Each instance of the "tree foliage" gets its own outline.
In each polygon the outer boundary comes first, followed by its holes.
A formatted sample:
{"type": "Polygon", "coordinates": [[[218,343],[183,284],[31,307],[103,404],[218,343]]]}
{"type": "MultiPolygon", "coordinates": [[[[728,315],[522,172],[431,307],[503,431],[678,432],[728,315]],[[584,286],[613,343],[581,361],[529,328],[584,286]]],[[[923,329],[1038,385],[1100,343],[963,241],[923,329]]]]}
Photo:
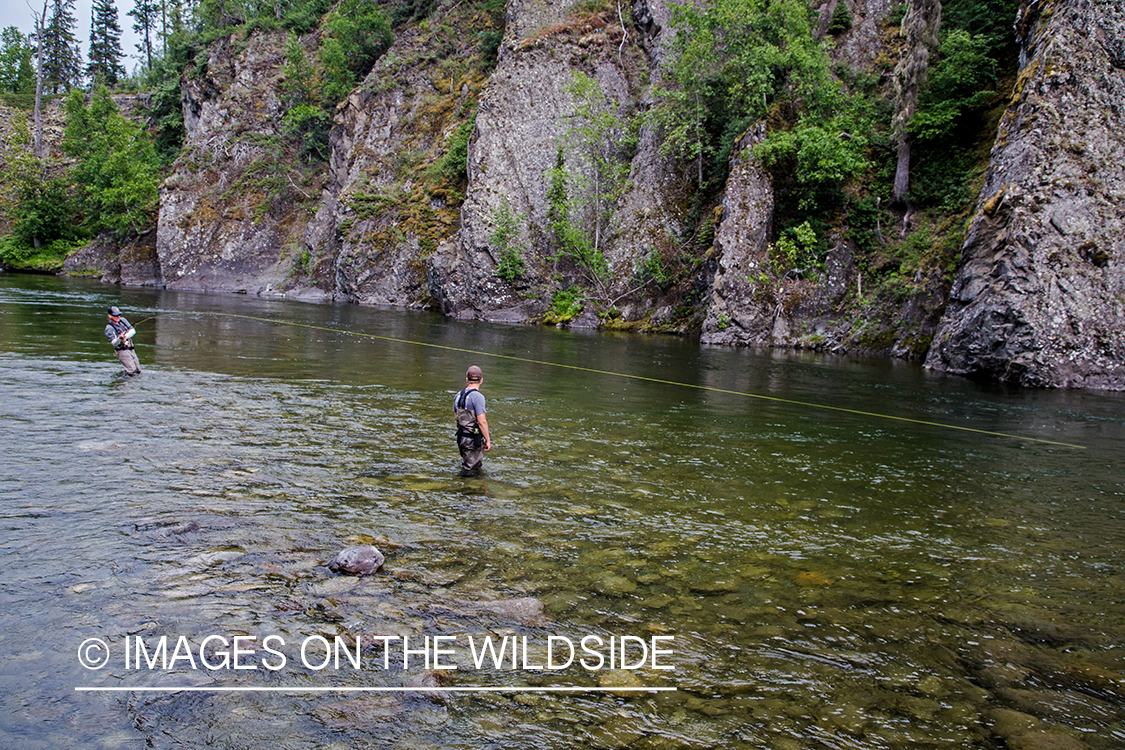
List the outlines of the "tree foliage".
{"type": "Polygon", "coordinates": [[[895,110],[891,125],[897,160],[891,199],[896,203],[906,203],[910,180],[911,158],[911,136],[909,124],[914,115],[918,98],[927,74],[931,50],[937,45],[941,19],[942,3],[938,0],[907,0],[901,27],[907,49],[896,65],[893,76],[894,100],[895,110]]]}
{"type": "Polygon", "coordinates": [[[1018,0],[947,0],[942,3],[941,31],[929,64],[925,81],[918,94],[914,113],[906,123],[906,130],[915,146],[915,158],[910,181],[911,200],[921,206],[952,212],[963,210],[972,198],[971,182],[975,166],[982,159],[992,132],[986,124],[986,111],[999,101],[996,90],[1006,69],[1012,71],[1016,60],[1013,30],[1002,18],[1014,15],[1018,0]]]}
{"type": "Polygon", "coordinates": [[[279,88],[287,109],[283,119],[284,132],[297,138],[303,156],[325,158],[332,114],[327,110],[321,93],[323,86],[321,73],[310,59],[296,34],[291,34],[286,50],[286,58],[282,68],[283,76],[279,88]]]}
{"type": "Polygon", "coordinates": [[[596,79],[578,70],[567,88],[575,103],[572,123],[557,153],[556,166],[548,171],[548,218],[558,251],[558,258],[572,261],[587,283],[605,296],[609,267],[604,255],[605,239],[611,229],[614,207],[624,187],[636,141],[635,119],[620,111],[618,104],[605,95],[596,79]]]}
{"type": "Polygon", "coordinates": [[[503,280],[510,283],[523,275],[525,266],[522,256],[524,248],[518,243],[520,227],[526,220],[526,216],[512,211],[505,200],[493,216],[494,228],[490,236],[491,245],[498,256],[496,263],[496,275],[503,280]]]}
{"type": "Polygon", "coordinates": [[[347,97],[359,79],[389,47],[393,39],[389,23],[374,0],[342,0],[325,19],[318,54],[312,59],[297,35],[292,34],[287,45],[280,89],[287,108],[282,122],[285,131],[298,139],[302,154],[309,158],[326,158],[333,111],[337,103],[347,97]]]}
{"type": "Polygon", "coordinates": [[[774,173],[786,171],[794,176],[799,192],[796,196],[799,209],[807,211],[815,210],[831,200],[830,194],[869,167],[868,146],[865,123],[861,117],[846,112],[827,118],[804,117],[791,129],[775,131],[761,144],[754,148],[755,155],[774,173]]]}
{"type": "Polygon", "coordinates": [[[619,106],[604,94],[597,80],[578,70],[567,89],[576,102],[573,124],[567,136],[582,161],[571,183],[573,187],[582,189],[573,198],[585,209],[584,231],[590,236],[594,251],[600,253],[611,221],[613,208],[622,192],[630,166],[631,151],[635,148],[636,138],[631,119],[619,111],[619,106]]]}
{"type": "Polygon", "coordinates": [[[851,29],[853,24],[853,18],[850,10],[847,4],[846,0],[838,0],[832,15],[826,28],[826,32],[831,35],[839,35],[851,29]]]}
{"type": "Polygon", "coordinates": [[[828,55],[814,34],[812,14],[804,0],[719,0],[703,4],[686,3],[673,7],[673,25],[676,29],[668,85],[660,92],[655,117],[664,134],[664,152],[694,165],[695,178],[701,189],[718,186],[727,176],[727,164],[732,147],[748,126],[779,108],[795,113],[793,121],[775,129],[758,153],[775,167],[793,159],[800,164],[802,189],[810,194],[803,199],[807,205],[822,183],[838,184],[865,167],[866,124],[859,120],[860,110],[831,73],[828,55]]]}
{"type": "Polygon", "coordinates": [[[11,233],[0,242],[0,263],[19,265],[38,250],[71,240],[76,234],[73,225],[73,211],[69,181],[59,168],[48,160],[35,157],[30,150],[31,136],[25,120],[16,118],[5,142],[5,158],[0,166],[0,183],[4,188],[0,204],[11,225],[11,233]]]}
{"type": "Polygon", "coordinates": [[[74,91],[66,100],[67,126],[63,144],[64,151],[75,160],[72,172],[74,183],[78,185],[86,228],[93,233],[109,228],[120,236],[140,233],[152,225],[157,209],[159,175],[158,160],[151,140],[140,127],[122,116],[104,86],[96,86],[88,106],[82,92],[74,91]]]}
{"type": "Polygon", "coordinates": [[[321,47],[320,57],[325,83],[324,97],[334,103],[345,99],[357,81],[390,46],[393,40],[390,24],[375,0],[341,0],[325,21],[325,32],[321,47]]]}
{"type": "Polygon", "coordinates": [[[134,0],[134,7],[127,13],[134,18],[133,29],[140,37],[140,41],[135,45],[138,52],[142,54],[146,69],[152,69],[157,55],[156,39],[159,27],[161,4],[156,0],[134,0]]]}
{"type": "Polygon", "coordinates": [[[991,88],[996,80],[996,64],[988,55],[987,38],[958,29],[946,34],[940,46],[939,58],[930,71],[927,87],[920,97],[916,111],[908,126],[911,133],[921,141],[937,141],[949,136],[963,115],[988,103],[991,97],[991,88]]]}

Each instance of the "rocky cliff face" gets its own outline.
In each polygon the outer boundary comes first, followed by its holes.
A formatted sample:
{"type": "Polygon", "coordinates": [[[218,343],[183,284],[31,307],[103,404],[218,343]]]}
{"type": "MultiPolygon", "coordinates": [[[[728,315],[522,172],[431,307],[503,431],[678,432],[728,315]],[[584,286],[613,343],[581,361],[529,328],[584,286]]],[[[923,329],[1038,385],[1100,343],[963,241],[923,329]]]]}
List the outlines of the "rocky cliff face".
{"type": "Polygon", "coordinates": [[[1036,386],[1125,389],[1125,178],[1125,6],[1115,0],[1037,0],[1024,5],[1017,26],[1022,35],[1024,65],[1000,130],[945,315],[925,364],[933,369],[1036,386]]]}
{"type": "Polygon", "coordinates": [[[468,134],[461,132],[486,80],[478,47],[477,31],[490,30],[495,21],[481,11],[456,7],[437,16],[425,31],[417,27],[404,31],[337,112],[332,132],[329,177],[316,218],[309,227],[305,245],[319,264],[332,268],[332,282],[337,298],[367,304],[415,306],[430,302],[424,263],[437,247],[455,234],[458,223],[460,164],[455,171],[443,164],[449,150],[468,134]],[[435,48],[444,51],[440,60],[434,58],[435,48]]]}
{"type": "MultiPolygon", "coordinates": [[[[639,81],[659,49],[660,20],[668,17],[664,4],[638,3],[633,13],[644,20],[636,25],[630,16],[611,11],[585,12],[579,3],[520,0],[508,4],[509,19],[498,65],[481,97],[468,163],[468,188],[458,233],[429,264],[430,289],[448,315],[520,322],[542,315],[556,276],[565,285],[580,277],[580,271],[556,258],[558,248],[552,236],[549,171],[563,163],[570,189],[600,180],[589,158],[595,118],[607,118],[623,130],[632,125],[644,92],[639,81]],[[516,235],[508,244],[519,249],[526,271],[520,278],[504,281],[496,273],[500,250],[493,239],[500,215],[516,216],[516,235]],[[596,94],[588,97],[575,88],[581,76],[596,83],[596,94]]],[[[611,218],[599,236],[597,250],[604,255],[608,270],[601,293],[608,298],[627,292],[638,255],[648,248],[643,238],[653,229],[658,237],[666,236],[673,212],[661,196],[662,174],[651,174],[658,158],[651,134],[641,134],[635,154],[630,157],[630,170],[642,178],[627,181],[631,188],[612,198],[611,218]]]]}
{"type": "Polygon", "coordinates": [[[817,10],[819,25],[818,31],[822,38],[832,36],[834,45],[833,58],[839,61],[845,62],[853,68],[859,70],[868,68],[871,61],[881,49],[881,39],[884,33],[882,25],[895,3],[890,0],[827,0],[817,10]],[[830,36],[828,30],[831,19],[841,3],[846,4],[852,27],[830,36]]]}
{"type": "MultiPolygon", "coordinates": [[[[823,273],[813,277],[778,277],[771,267],[770,243],[775,206],[771,177],[748,150],[765,138],[765,125],[759,122],[737,144],[723,200],[710,263],[713,273],[701,338],[704,343],[742,346],[751,345],[798,347],[835,350],[883,348],[909,345],[897,334],[876,347],[853,318],[839,315],[850,292],[856,293],[857,279],[853,247],[836,234],[832,238],[823,273]]],[[[915,317],[903,310],[896,312],[904,318],[915,317]]]]}
{"type": "Polygon", "coordinates": [[[774,202],[771,178],[757,160],[745,152],[765,136],[765,124],[758,124],[738,143],[721,210],[721,217],[714,244],[715,271],[711,289],[711,298],[703,328],[704,343],[745,345],[767,343],[773,338],[777,324],[785,325],[775,294],[758,290],[751,280],[758,277],[767,262],[774,202]]]}
{"type": "MultiPolygon", "coordinates": [[[[187,143],[171,175],[161,186],[156,248],[164,283],[168,288],[276,293],[295,287],[305,269],[299,246],[319,195],[321,178],[315,170],[304,169],[281,127],[282,107],[277,95],[285,37],[284,33],[256,34],[242,42],[238,34],[212,46],[206,64],[186,71],[181,87],[187,143]]],[[[328,292],[311,284],[307,291],[316,297],[328,292]]]]}
{"type": "Polygon", "coordinates": [[[164,282],[156,249],[156,231],[149,231],[122,244],[110,233],[105,233],[78,251],[68,256],[64,262],[64,272],[74,275],[98,277],[103,282],[131,286],[164,287],[164,282]]]}

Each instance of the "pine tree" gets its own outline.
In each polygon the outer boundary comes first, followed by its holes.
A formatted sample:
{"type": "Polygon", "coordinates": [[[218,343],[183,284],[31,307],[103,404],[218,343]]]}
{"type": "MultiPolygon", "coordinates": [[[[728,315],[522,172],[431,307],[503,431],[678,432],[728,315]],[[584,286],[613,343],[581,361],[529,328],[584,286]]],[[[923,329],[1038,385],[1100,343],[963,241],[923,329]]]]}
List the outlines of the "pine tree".
{"type": "Polygon", "coordinates": [[[157,28],[161,13],[162,5],[158,0],[135,0],[133,9],[127,13],[134,18],[133,29],[142,39],[136,46],[137,50],[144,56],[146,69],[152,70],[154,63],[154,38],[158,32],[157,28]]]}
{"type": "Polygon", "coordinates": [[[42,71],[44,87],[53,94],[80,84],[82,77],[82,56],[74,31],[76,24],[74,13],[75,0],[51,0],[49,19],[42,31],[41,47],[42,71]]]}
{"type": "Polygon", "coordinates": [[[108,87],[112,88],[125,76],[125,70],[121,63],[123,56],[120,41],[122,31],[119,22],[118,10],[112,0],[94,0],[91,15],[91,23],[89,57],[87,68],[87,74],[92,81],[100,80],[108,87]]]}

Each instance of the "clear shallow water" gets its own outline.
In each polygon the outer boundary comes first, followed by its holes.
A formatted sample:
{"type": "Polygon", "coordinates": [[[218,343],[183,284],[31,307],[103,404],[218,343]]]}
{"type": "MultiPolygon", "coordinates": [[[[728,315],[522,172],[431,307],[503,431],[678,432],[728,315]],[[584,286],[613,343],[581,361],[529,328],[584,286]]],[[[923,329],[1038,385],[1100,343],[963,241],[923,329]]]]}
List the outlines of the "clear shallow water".
{"type": "Polygon", "coordinates": [[[0,745],[16,747],[279,747],[994,748],[1060,732],[1097,749],[1125,744],[1125,470],[1125,401],[1117,394],[1019,391],[934,376],[908,364],[702,348],[692,341],[457,323],[422,313],[139,290],[42,277],[0,276],[0,428],[8,459],[0,476],[0,645],[0,745]],[[675,693],[500,693],[445,697],[391,693],[75,693],[74,687],[401,686],[424,667],[382,669],[381,651],[366,651],[363,670],[301,667],[294,646],[309,636],[452,636],[458,645],[446,686],[675,686],[675,693]],[[534,663],[547,636],[673,635],[672,671],[472,669],[465,639],[527,635],[534,663]],[[210,634],[282,637],[288,665],[279,670],[126,669],[120,656],[128,639],[200,642],[210,634]],[[449,406],[467,364],[482,364],[496,446],[479,481],[458,478],[449,406]],[[1088,446],[1084,450],[589,372],[600,370],[1088,446]],[[107,304],[120,304],[137,327],[143,377],[126,381],[101,332],[107,304]],[[332,575],[324,565],[341,547],[373,541],[389,555],[385,573],[360,580],[332,575]],[[85,670],[76,659],[79,643],[105,639],[114,657],[105,669],[85,670]],[[546,604],[545,619],[527,620],[488,603],[533,596],[546,604]],[[439,346],[513,357],[472,356],[439,346]]]}

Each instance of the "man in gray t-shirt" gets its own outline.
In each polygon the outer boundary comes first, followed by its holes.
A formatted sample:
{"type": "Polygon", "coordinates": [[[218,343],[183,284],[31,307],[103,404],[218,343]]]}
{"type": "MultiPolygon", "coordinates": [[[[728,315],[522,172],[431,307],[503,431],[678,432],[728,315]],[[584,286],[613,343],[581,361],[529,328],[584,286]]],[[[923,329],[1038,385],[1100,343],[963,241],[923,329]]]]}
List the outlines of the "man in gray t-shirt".
{"type": "Polygon", "coordinates": [[[468,368],[465,388],[457,393],[454,403],[454,409],[457,425],[457,440],[462,460],[461,472],[463,476],[473,476],[480,472],[483,461],[483,453],[491,448],[486,412],[485,398],[479,389],[483,381],[482,369],[474,365],[468,368]]]}

